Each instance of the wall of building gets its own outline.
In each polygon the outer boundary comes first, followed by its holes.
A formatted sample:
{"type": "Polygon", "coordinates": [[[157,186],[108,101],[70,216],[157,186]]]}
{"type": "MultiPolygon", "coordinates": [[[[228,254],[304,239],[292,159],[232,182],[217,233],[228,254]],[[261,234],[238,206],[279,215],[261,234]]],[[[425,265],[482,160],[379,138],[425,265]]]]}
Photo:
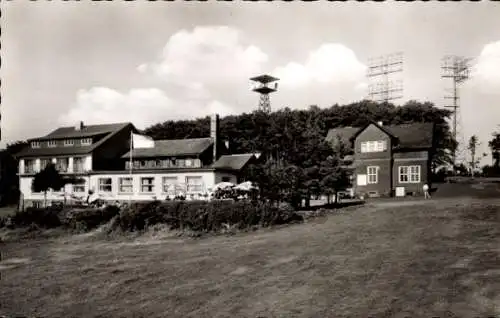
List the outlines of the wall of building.
{"type": "Polygon", "coordinates": [[[392,164],[390,159],[383,159],[377,160],[371,159],[373,160],[364,160],[358,163],[354,169],[355,173],[354,181],[354,187],[356,194],[365,195],[365,196],[372,192],[377,196],[387,196],[391,195],[391,186],[392,168],[392,164]],[[377,182],[372,184],[368,183],[368,172],[367,170],[369,166],[373,166],[378,167],[378,171],[377,182]],[[366,179],[366,184],[360,186],[358,176],[364,175],[366,179]]]}
{"type": "Polygon", "coordinates": [[[426,159],[417,159],[413,159],[397,160],[394,161],[393,174],[393,182],[394,188],[399,187],[405,187],[405,193],[412,192],[418,194],[423,194],[423,185],[429,181],[429,161],[426,159]],[[420,166],[420,182],[400,182],[399,177],[399,166],[420,166]]]}
{"type": "Polygon", "coordinates": [[[355,147],[355,156],[357,160],[370,159],[376,158],[379,159],[390,159],[391,157],[392,145],[390,136],[376,126],[372,124],[367,127],[358,135],[354,143],[355,147]],[[361,153],[361,143],[368,141],[386,141],[386,150],[382,152],[361,153]]]}
{"type": "Polygon", "coordinates": [[[362,131],[357,137],[354,144],[355,155],[354,156],[356,163],[355,168],[354,187],[356,194],[367,195],[372,191],[374,195],[387,196],[391,194],[392,188],[391,179],[392,181],[392,161],[391,163],[392,149],[391,138],[386,133],[376,126],[372,124],[362,131]],[[386,147],[384,151],[379,152],[361,153],[361,143],[367,141],[385,141],[386,147]],[[372,184],[368,183],[368,177],[367,168],[370,166],[374,166],[378,167],[378,172],[377,183],[372,184]],[[360,185],[358,182],[360,174],[366,176],[366,185],[360,185]]]}
{"type": "MultiPolygon", "coordinates": [[[[93,174],[84,178],[85,180],[85,192],[75,194],[85,199],[89,190],[94,191],[96,195],[105,200],[109,200],[128,201],[129,199],[135,201],[152,200],[156,199],[163,200],[169,194],[163,191],[163,177],[177,177],[179,186],[178,192],[186,194],[186,177],[202,177],[202,191],[196,194],[195,198],[200,194],[211,192],[215,184],[221,181],[223,177],[229,177],[232,182],[236,182],[236,175],[225,172],[203,171],[198,172],[157,173],[138,173],[134,172],[132,176],[133,180],[133,193],[121,193],[119,187],[119,178],[129,178],[131,174],[125,173],[93,174]],[[140,191],[141,187],[141,178],[150,177],[154,178],[154,189],[152,193],[143,193],[140,191]],[[112,192],[103,192],[99,191],[99,178],[111,178],[112,192]]],[[[24,199],[28,204],[25,206],[29,206],[29,201],[43,201],[44,197],[43,193],[34,193],[30,190],[33,177],[29,176],[24,177],[20,176],[20,188],[24,199]]],[[[64,200],[63,192],[48,191],[47,196],[47,201],[60,201],[64,200]]],[[[65,189],[67,199],[71,198],[73,186],[68,184],[65,189]]]]}
{"type": "MultiPolygon", "coordinates": [[[[68,156],[46,157],[42,159],[50,159],[55,165],[57,162],[57,158],[63,158],[68,159],[68,173],[74,173],[73,168],[74,159],[75,157],[79,158],[83,158],[83,172],[87,172],[92,170],[92,155],[83,155],[81,156],[68,156]]],[[[19,159],[19,163],[18,174],[25,174],[25,169],[26,160],[31,160],[31,158],[19,159]]],[[[41,158],[33,158],[35,161],[35,169],[34,173],[41,171],[41,158]]]]}
{"type": "Polygon", "coordinates": [[[131,123],[108,139],[93,152],[93,163],[92,170],[123,170],[125,167],[125,163],[120,157],[130,150],[130,139],[131,131],[134,129],[131,123]]]}
{"type": "Polygon", "coordinates": [[[237,184],[238,182],[237,176],[233,174],[229,173],[221,172],[217,172],[215,175],[215,184],[222,182],[230,182],[234,184],[237,184]]]}

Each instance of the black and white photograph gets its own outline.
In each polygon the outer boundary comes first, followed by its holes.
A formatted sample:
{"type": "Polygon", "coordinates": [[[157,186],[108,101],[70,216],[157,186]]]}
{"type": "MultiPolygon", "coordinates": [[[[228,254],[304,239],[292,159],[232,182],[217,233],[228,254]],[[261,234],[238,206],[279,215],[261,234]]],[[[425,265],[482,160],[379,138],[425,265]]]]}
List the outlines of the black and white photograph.
{"type": "Polygon", "coordinates": [[[128,1],[7,1],[0,1],[0,317],[302,318],[367,317],[500,317],[500,2],[492,1],[128,1]]]}

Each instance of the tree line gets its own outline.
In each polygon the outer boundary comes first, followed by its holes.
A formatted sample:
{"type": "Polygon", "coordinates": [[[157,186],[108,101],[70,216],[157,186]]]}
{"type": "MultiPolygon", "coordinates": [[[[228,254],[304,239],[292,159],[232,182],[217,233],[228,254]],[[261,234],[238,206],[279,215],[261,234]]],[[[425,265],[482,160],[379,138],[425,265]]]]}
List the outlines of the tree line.
{"type": "MultiPolygon", "coordinates": [[[[314,106],[301,110],[293,110],[287,107],[268,114],[258,111],[222,117],[220,121],[220,139],[229,141],[229,153],[260,153],[265,160],[263,164],[250,167],[248,176],[261,185],[261,196],[277,201],[285,201],[295,204],[311,195],[334,194],[348,184],[349,177],[344,167],[343,157],[350,152],[349,146],[339,142],[336,149],[326,142],[325,138],[329,129],[341,127],[360,127],[372,121],[382,121],[386,125],[429,122],[435,123],[435,148],[431,161],[434,174],[438,168],[452,163],[451,153],[457,148],[457,143],[452,136],[448,122],[452,112],[446,109],[438,108],[429,102],[410,101],[400,106],[389,103],[377,103],[365,100],[341,106],[337,104],[327,108],[321,108],[314,106]]],[[[155,139],[177,139],[206,137],[210,135],[210,116],[191,120],[167,121],[153,125],[145,129],[143,133],[155,139]]],[[[493,134],[493,138],[488,142],[494,161],[489,170],[500,172],[500,132],[493,134]]],[[[0,187],[3,196],[13,189],[18,190],[18,176],[12,171],[2,178],[3,186],[0,187]]],[[[17,169],[17,162],[11,157],[27,144],[24,140],[7,145],[6,152],[10,155],[8,162],[17,169]]],[[[479,142],[476,137],[468,143],[472,155],[467,165],[476,167],[480,158],[475,152],[479,142]]]]}

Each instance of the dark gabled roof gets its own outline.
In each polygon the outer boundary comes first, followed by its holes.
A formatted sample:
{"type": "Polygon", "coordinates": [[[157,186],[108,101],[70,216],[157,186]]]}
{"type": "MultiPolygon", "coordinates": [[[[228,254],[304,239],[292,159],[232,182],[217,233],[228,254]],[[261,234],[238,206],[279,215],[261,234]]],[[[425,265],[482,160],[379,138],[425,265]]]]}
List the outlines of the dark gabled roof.
{"type": "MultiPolygon", "coordinates": [[[[369,123],[375,125],[398,140],[397,148],[403,149],[404,148],[432,148],[434,125],[433,123],[414,123],[398,125],[380,126],[375,123],[369,123]]],[[[350,143],[354,137],[369,125],[357,128],[351,127],[329,129],[326,139],[328,142],[332,143],[336,142],[336,136],[340,136],[343,142],[350,143]]]]}
{"type": "Polygon", "coordinates": [[[224,155],[219,158],[212,166],[212,168],[219,169],[236,170],[240,170],[245,167],[246,164],[256,156],[253,154],[235,154],[233,155],[224,155]]]}
{"type": "Polygon", "coordinates": [[[132,123],[116,123],[114,124],[105,124],[84,126],[81,130],[76,130],[74,126],[68,127],[61,127],[53,131],[45,136],[28,140],[29,141],[34,141],[53,140],[58,139],[81,138],[85,138],[107,134],[115,132],[132,123]]]}
{"type": "Polygon", "coordinates": [[[88,154],[108,140],[111,136],[130,125],[135,129],[131,123],[122,123],[118,124],[94,125],[85,127],[83,131],[75,131],[75,127],[62,127],[43,137],[31,139],[27,141],[37,141],[54,139],[75,138],[79,137],[83,138],[93,136],[105,135],[103,138],[89,146],[69,146],[49,148],[48,147],[32,148],[29,144],[14,156],[19,157],[52,156],[63,155],[77,155],[88,154]]]}
{"type": "MultiPolygon", "coordinates": [[[[155,140],[155,148],[141,148],[133,149],[132,156],[135,158],[142,158],[165,157],[197,155],[201,154],[209,148],[213,143],[213,139],[209,137],[207,138],[179,139],[175,140],[155,140]]],[[[127,152],[122,158],[129,158],[131,152],[127,152]]]]}
{"type": "Polygon", "coordinates": [[[350,144],[351,140],[356,133],[360,130],[360,128],[352,127],[341,127],[343,128],[338,128],[330,129],[327,134],[326,141],[331,143],[335,143],[337,142],[337,138],[340,137],[340,138],[343,143],[350,144]]]}
{"type": "Polygon", "coordinates": [[[434,123],[414,123],[410,124],[407,124],[388,126],[385,128],[390,131],[393,135],[397,137],[399,141],[398,148],[431,148],[433,145],[434,123]]]}

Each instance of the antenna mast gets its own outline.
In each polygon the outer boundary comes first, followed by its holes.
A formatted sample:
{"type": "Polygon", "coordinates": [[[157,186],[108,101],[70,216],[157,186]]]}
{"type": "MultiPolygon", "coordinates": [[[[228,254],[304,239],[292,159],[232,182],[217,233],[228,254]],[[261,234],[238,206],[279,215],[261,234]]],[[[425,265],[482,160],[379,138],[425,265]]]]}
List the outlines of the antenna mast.
{"type": "Polygon", "coordinates": [[[367,74],[367,76],[372,82],[369,87],[369,98],[374,101],[387,103],[389,101],[403,97],[403,84],[402,80],[394,81],[390,80],[390,74],[404,71],[403,70],[403,52],[395,53],[370,59],[367,74]],[[374,79],[379,79],[378,81],[374,79]]]}
{"type": "Polygon", "coordinates": [[[269,94],[277,91],[278,87],[278,83],[276,82],[280,79],[267,75],[261,75],[256,77],[250,78],[253,83],[252,91],[260,93],[260,97],[258,110],[264,112],[268,114],[271,112],[271,105],[270,101],[269,94]]]}
{"type": "MultiPolygon", "coordinates": [[[[458,132],[457,125],[457,118],[459,115],[459,94],[458,87],[468,79],[469,79],[470,71],[470,58],[465,58],[460,56],[448,55],[443,58],[442,69],[442,78],[452,78],[453,87],[452,96],[445,96],[445,99],[453,99],[453,105],[445,105],[446,108],[452,108],[453,116],[453,121],[452,134],[454,139],[458,144],[457,136],[458,132]]],[[[453,171],[456,172],[457,149],[454,149],[452,154],[453,166],[453,171]]]]}

